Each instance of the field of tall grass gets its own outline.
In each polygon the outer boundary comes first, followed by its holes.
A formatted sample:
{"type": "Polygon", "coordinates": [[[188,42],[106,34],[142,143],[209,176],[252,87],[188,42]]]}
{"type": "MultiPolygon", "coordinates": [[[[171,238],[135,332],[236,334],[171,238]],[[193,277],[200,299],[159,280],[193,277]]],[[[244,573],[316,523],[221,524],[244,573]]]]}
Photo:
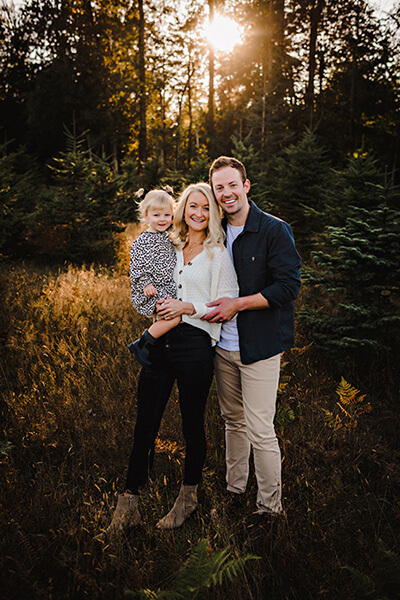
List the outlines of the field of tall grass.
{"type": "Polygon", "coordinates": [[[254,553],[260,559],[248,561],[234,579],[210,590],[202,597],[220,599],[309,599],[398,598],[400,577],[399,542],[399,420],[394,391],[380,385],[377,372],[364,387],[353,381],[360,388],[344,411],[338,409],[340,373],[318,355],[305,339],[299,338],[296,348],[284,356],[276,423],[282,450],[286,517],[270,524],[262,541],[252,542],[256,485],[252,472],[244,507],[235,514],[226,512],[221,501],[224,493],[224,434],[214,389],[210,393],[206,419],[209,452],[199,495],[200,507],[178,531],[159,531],[155,525],[171,506],[179,488],[182,470],[183,445],[176,394],[171,395],[158,440],[155,466],[141,500],[142,524],[128,535],[112,541],[104,535],[117,495],[123,488],[135,420],[138,368],[127,349],[128,343],[138,336],[148,322],[131,308],[127,258],[129,246],[137,232],[131,227],[121,240],[120,262],[114,269],[66,267],[57,271],[21,264],[0,264],[1,417],[0,440],[0,560],[1,596],[8,600],[120,599],[127,591],[172,589],[177,573],[201,540],[208,540],[210,554],[227,547],[233,559],[254,553]],[[371,405],[371,410],[358,410],[364,401],[371,405]],[[371,595],[362,596],[363,586],[371,595]],[[326,417],[337,414],[335,421],[326,417]]]}

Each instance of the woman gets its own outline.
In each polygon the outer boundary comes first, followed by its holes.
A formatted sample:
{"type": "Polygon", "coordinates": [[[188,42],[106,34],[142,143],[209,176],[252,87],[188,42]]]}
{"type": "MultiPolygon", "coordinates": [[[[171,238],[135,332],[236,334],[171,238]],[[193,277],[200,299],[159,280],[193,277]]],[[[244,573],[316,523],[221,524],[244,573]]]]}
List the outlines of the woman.
{"type": "Polygon", "coordinates": [[[167,321],[181,316],[181,323],[157,340],[149,350],[149,365],[142,368],[138,384],[138,405],[133,447],[130,459],[125,493],[118,496],[118,503],[109,529],[110,533],[136,525],[141,521],[138,505],[140,488],[145,485],[154,460],[154,445],[161,421],[173,384],[177,381],[184,439],[186,443],[184,477],[179,494],[170,512],[157,525],[160,529],[178,528],[197,506],[197,491],[206,455],[206,442],[204,428],[204,412],[213,374],[213,349],[220,336],[220,324],[200,320],[210,310],[205,303],[222,296],[236,297],[238,293],[236,274],[228,253],[223,244],[224,239],[219,209],[208,184],[200,183],[188,186],[181,195],[175,213],[174,230],[171,236],[176,248],[177,262],[174,275],[178,293],[178,299],[167,298],[159,302],[157,313],[167,321]]]}

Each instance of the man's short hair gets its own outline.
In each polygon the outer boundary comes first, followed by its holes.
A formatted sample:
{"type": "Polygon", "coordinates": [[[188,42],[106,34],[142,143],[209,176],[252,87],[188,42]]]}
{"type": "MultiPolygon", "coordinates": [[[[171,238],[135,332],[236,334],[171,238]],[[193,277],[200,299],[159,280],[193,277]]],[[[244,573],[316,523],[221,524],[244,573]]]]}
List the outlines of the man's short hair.
{"type": "Polygon", "coordinates": [[[233,157],[221,156],[214,160],[210,168],[209,173],[209,182],[212,187],[212,177],[215,171],[217,171],[225,167],[231,167],[239,171],[242,179],[243,183],[246,181],[247,177],[246,170],[244,166],[240,161],[233,157]]]}

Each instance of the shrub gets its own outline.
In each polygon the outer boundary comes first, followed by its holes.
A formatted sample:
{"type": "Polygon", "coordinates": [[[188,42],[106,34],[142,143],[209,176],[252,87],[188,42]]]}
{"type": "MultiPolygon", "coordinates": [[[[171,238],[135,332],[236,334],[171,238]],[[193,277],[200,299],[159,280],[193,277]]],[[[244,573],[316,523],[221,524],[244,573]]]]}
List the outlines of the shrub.
{"type": "Polygon", "coordinates": [[[34,213],[42,192],[42,184],[37,167],[33,160],[24,150],[8,153],[6,143],[0,147],[0,252],[12,255],[20,253],[25,246],[25,239],[34,213]]]}
{"type": "Polygon", "coordinates": [[[351,216],[347,218],[344,227],[327,227],[328,237],[327,251],[313,252],[315,267],[304,269],[304,281],[314,302],[300,312],[300,321],[305,329],[310,329],[316,345],[341,362],[352,356],[359,364],[374,359],[397,359],[399,351],[400,318],[399,314],[400,246],[400,211],[398,205],[400,190],[387,183],[386,187],[376,185],[377,205],[373,210],[354,208],[351,216]]]}

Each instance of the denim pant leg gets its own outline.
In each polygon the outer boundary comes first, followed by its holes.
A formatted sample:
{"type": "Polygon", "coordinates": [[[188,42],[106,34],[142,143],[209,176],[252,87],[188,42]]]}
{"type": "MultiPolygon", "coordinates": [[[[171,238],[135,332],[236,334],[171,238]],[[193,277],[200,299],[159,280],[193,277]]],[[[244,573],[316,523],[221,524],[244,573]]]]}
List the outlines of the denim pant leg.
{"type": "Polygon", "coordinates": [[[196,485],[200,483],[202,471],[206,456],[206,439],[204,427],[204,416],[207,399],[213,376],[213,361],[211,355],[206,360],[178,365],[176,369],[180,408],[182,419],[183,433],[186,445],[185,460],[184,485],[196,485]]]}
{"type": "Polygon", "coordinates": [[[154,457],[154,445],[159,429],[162,417],[176,376],[167,369],[151,366],[142,368],[139,379],[137,395],[138,399],[136,423],[134,431],[134,442],[129,462],[126,487],[131,493],[138,494],[139,488],[147,484],[148,473],[151,468],[154,457]]]}

